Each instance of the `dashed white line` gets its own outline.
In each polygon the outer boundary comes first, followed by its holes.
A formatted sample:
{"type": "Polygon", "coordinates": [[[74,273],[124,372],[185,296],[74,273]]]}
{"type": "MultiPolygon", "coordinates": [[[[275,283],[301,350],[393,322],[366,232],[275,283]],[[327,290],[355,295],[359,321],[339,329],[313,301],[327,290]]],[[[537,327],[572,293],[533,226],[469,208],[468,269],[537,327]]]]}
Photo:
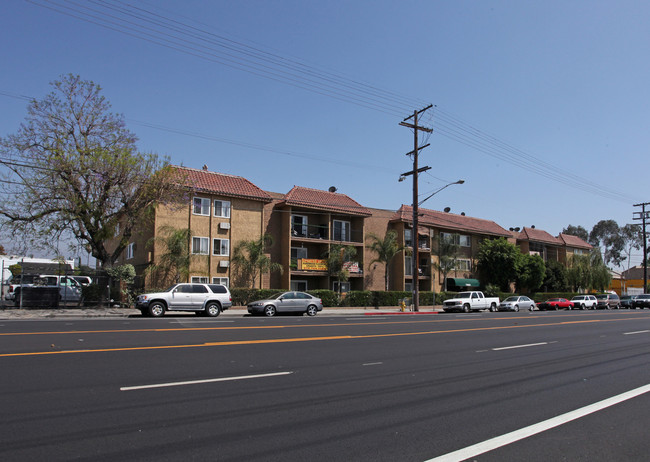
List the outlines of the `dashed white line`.
{"type": "Polygon", "coordinates": [[[510,349],[523,348],[535,346],[547,345],[549,343],[547,342],[542,342],[540,343],[528,344],[511,346],[495,348],[492,348],[493,351],[507,350],[510,349]]]}
{"type": "Polygon", "coordinates": [[[361,365],[363,366],[368,366],[381,365],[384,363],[382,362],[375,362],[371,363],[365,363],[361,365]]]}
{"type": "Polygon", "coordinates": [[[427,462],[459,462],[507,445],[583,417],[641,395],[650,392],[650,384],[649,384],[584,407],[541,422],[491,439],[426,461],[427,462]]]}
{"type": "Polygon", "coordinates": [[[287,372],[283,372],[251,375],[245,376],[229,377],[199,380],[191,381],[175,382],[155,384],[126,387],[121,387],[119,391],[128,391],[146,389],[169,387],[199,384],[218,382],[241,380],[287,375],[294,373],[288,370],[287,372]]]}
{"type": "Polygon", "coordinates": [[[642,330],[644,331],[627,332],[622,335],[631,335],[645,333],[649,333],[650,331],[650,330],[642,330]]]}

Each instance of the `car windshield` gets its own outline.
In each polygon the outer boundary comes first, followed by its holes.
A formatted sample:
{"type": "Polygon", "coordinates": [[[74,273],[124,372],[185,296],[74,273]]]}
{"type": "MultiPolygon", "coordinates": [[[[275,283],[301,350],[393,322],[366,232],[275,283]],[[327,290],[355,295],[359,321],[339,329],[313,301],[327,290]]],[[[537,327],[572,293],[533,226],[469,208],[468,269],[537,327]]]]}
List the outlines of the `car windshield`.
{"type": "Polygon", "coordinates": [[[584,299],[584,296],[576,296],[571,300],[580,300],[584,299]]]}
{"type": "Polygon", "coordinates": [[[606,300],[608,296],[606,295],[597,295],[596,298],[600,300],[606,300]]]}
{"type": "Polygon", "coordinates": [[[286,292],[281,292],[276,294],[269,298],[272,299],[278,299],[282,297],[282,296],[286,294],[286,292]]]}
{"type": "Polygon", "coordinates": [[[471,298],[471,296],[472,292],[461,292],[457,294],[456,298],[471,298]]]}
{"type": "Polygon", "coordinates": [[[170,292],[175,288],[176,288],[178,284],[175,284],[173,285],[168,288],[163,291],[165,292],[170,292]]]}
{"type": "Polygon", "coordinates": [[[504,302],[514,302],[518,301],[518,297],[509,297],[505,299],[504,302]]]}
{"type": "Polygon", "coordinates": [[[555,298],[553,299],[549,299],[548,302],[554,302],[561,301],[563,300],[559,298],[555,298]]]}

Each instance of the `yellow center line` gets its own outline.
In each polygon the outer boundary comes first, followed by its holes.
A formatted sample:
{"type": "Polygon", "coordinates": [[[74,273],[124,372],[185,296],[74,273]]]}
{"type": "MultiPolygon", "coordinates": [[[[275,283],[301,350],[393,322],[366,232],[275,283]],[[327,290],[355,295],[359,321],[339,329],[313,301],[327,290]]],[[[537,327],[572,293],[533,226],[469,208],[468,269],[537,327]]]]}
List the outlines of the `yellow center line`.
{"type": "Polygon", "coordinates": [[[559,326],[573,324],[581,324],[623,321],[627,319],[613,319],[609,320],[597,320],[567,321],[556,323],[483,327],[464,329],[442,330],[414,332],[358,335],[331,336],[321,337],[303,337],[299,338],[244,340],[181,345],[166,345],[94,349],[50,351],[0,354],[0,357],[9,357],[66,354],[130,351],[166,349],[211,347],[227,346],[301,342],[379,338],[418,335],[426,335],[482,331],[538,327],[559,326]]]}

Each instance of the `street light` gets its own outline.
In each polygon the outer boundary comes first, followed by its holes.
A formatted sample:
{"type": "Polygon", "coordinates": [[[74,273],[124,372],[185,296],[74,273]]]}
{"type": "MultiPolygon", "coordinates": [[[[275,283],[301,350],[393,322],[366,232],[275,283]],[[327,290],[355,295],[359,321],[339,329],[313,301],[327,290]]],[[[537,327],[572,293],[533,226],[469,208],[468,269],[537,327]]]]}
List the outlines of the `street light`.
{"type": "Polygon", "coordinates": [[[424,199],[418,202],[418,206],[422,205],[425,201],[429,199],[444,189],[452,185],[459,184],[464,184],[464,179],[463,181],[462,179],[455,182],[450,183],[440,188],[428,196],[424,199]]]}
{"type": "MultiPolygon", "coordinates": [[[[449,186],[456,184],[463,184],[465,180],[460,180],[448,184],[437,190],[421,201],[417,202],[416,175],[414,175],[414,200],[412,205],[413,213],[413,221],[412,242],[413,250],[412,273],[412,290],[413,296],[412,305],[414,311],[419,311],[419,257],[418,253],[419,245],[419,238],[418,229],[419,225],[418,220],[418,206],[436,194],[449,186]]],[[[431,167],[427,167],[420,170],[428,169],[431,167]]]]}

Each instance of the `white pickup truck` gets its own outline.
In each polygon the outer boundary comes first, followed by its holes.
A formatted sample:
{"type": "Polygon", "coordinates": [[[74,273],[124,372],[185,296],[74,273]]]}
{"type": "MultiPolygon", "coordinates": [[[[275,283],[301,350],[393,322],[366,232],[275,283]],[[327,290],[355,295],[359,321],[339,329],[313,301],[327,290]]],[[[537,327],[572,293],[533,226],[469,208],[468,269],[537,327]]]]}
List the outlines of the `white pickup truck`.
{"type": "Polygon", "coordinates": [[[443,308],[445,312],[454,311],[459,311],[468,312],[487,309],[493,312],[498,311],[498,307],[500,302],[498,297],[485,297],[483,293],[479,291],[468,291],[458,293],[455,298],[444,301],[443,308]]]}

